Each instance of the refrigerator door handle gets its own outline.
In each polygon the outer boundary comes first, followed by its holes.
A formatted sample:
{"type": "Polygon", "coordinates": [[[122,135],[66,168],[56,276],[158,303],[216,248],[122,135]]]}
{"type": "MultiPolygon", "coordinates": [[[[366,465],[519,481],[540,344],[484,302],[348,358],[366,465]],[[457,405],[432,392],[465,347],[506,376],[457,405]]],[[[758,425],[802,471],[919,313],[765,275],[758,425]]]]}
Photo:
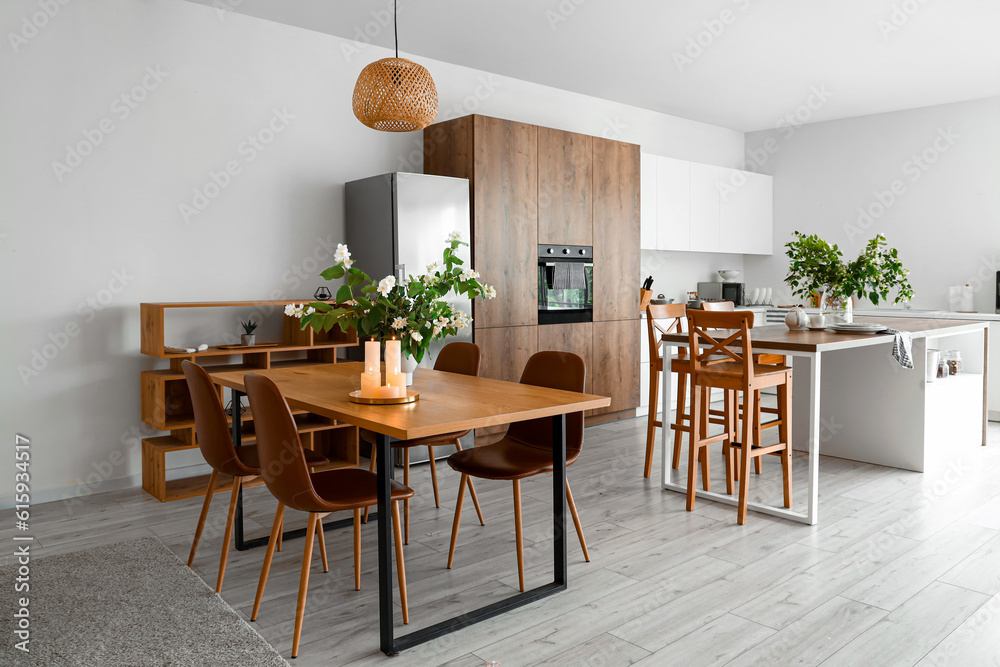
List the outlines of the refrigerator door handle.
{"type": "Polygon", "coordinates": [[[406,276],[405,264],[396,264],[395,269],[397,284],[401,285],[405,282],[406,276]]]}

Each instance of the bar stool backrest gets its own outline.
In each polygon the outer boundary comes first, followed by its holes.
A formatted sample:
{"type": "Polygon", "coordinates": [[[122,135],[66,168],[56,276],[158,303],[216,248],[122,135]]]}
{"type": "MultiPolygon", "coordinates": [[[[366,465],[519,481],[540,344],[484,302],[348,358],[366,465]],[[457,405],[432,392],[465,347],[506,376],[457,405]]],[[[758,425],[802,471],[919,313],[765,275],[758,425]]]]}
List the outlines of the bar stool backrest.
{"type": "MultiPolygon", "coordinates": [[[[236,476],[258,475],[257,470],[248,468],[239,459],[234,448],[221,399],[215,384],[204,368],[185,359],[182,363],[182,368],[190,394],[195,420],[196,439],[205,461],[220,473],[236,476]]],[[[239,406],[234,408],[234,418],[239,419],[239,406]]]]}
{"type": "Polygon", "coordinates": [[[751,311],[741,311],[717,312],[691,309],[687,313],[692,370],[693,374],[702,372],[709,368],[705,363],[714,355],[721,355],[742,366],[744,379],[747,384],[753,379],[753,355],[750,334],[755,314],[751,311]],[[742,351],[737,352],[732,347],[742,351]]]}
{"type": "Polygon", "coordinates": [[[255,432],[260,459],[261,475],[270,493],[282,504],[293,509],[306,512],[328,511],[328,503],[319,498],[312,484],[295,421],[287,404],[276,384],[270,378],[252,373],[248,373],[243,377],[253,413],[255,432]]]}
{"type": "Polygon", "coordinates": [[[731,312],[735,310],[735,304],[731,301],[714,301],[710,302],[701,302],[701,309],[706,311],[723,312],[731,312]]]}
{"type": "MultiPolygon", "coordinates": [[[[685,304],[648,304],[646,310],[646,316],[649,350],[649,357],[651,362],[658,362],[660,358],[660,351],[661,335],[669,333],[676,333],[681,331],[681,322],[685,319],[686,308],[685,304]],[[666,321],[665,325],[660,323],[666,321]]],[[[678,353],[683,356],[686,351],[682,349],[678,353]]]]}
{"type": "MultiPolygon", "coordinates": [[[[584,361],[577,355],[568,352],[544,351],[532,355],[526,364],[520,380],[521,384],[531,385],[581,393],[585,392],[586,370],[584,361]]],[[[509,426],[506,437],[526,445],[552,451],[552,417],[544,417],[538,419],[516,422],[509,426]]],[[[584,418],[583,412],[566,414],[566,440],[568,458],[582,450],[584,418]]]]}

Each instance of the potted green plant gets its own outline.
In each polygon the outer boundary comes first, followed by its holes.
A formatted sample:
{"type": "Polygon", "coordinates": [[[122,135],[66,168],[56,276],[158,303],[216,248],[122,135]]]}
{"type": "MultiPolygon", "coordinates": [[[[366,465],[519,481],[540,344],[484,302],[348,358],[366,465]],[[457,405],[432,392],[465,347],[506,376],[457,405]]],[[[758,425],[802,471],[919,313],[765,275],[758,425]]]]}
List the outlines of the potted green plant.
{"type": "Polygon", "coordinates": [[[867,298],[875,305],[888,300],[891,292],[896,291],[894,303],[909,301],[913,296],[913,290],[908,280],[908,270],[903,267],[896,249],[888,246],[884,235],[879,234],[870,240],[856,259],[845,263],[843,253],[836,244],[831,245],[817,235],[806,235],[795,230],[793,240],[785,244],[790,263],[785,282],[791,287],[794,294],[808,298],[814,293],[823,293],[819,308],[826,304],[843,303],[843,316],[846,322],[853,322],[853,296],[867,298]]]}
{"type": "Polygon", "coordinates": [[[255,336],[254,332],[259,325],[251,319],[245,322],[241,322],[244,332],[241,336],[241,343],[246,346],[253,346],[255,343],[255,336]]]}
{"type": "Polygon", "coordinates": [[[452,292],[472,298],[493,299],[496,295],[496,289],[480,282],[478,273],[470,267],[464,267],[464,261],[455,253],[459,247],[469,245],[455,232],[448,236],[441,260],[426,267],[426,274],[407,276],[401,285],[392,274],[376,281],[354,265],[347,246],[339,243],[334,258],[337,263],[320,274],[326,280],[346,279],[336,292],[336,303],[320,302],[286,306],[285,315],[301,318],[302,328],[311,327],[317,331],[327,331],[336,326],[344,332],[356,330],[359,336],[384,341],[394,337],[400,339],[403,356],[402,371],[407,373],[409,382],[413,370],[425,356],[432,341],[446,338],[471,325],[472,317],[444,300],[452,292]]]}

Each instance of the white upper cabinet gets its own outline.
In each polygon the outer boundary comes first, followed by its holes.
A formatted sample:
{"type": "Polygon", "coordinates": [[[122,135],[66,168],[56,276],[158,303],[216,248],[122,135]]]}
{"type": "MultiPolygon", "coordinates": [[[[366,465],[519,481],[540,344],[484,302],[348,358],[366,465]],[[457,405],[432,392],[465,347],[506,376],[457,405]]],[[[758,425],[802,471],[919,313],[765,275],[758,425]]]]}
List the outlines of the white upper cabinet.
{"type": "Polygon", "coordinates": [[[772,254],[773,202],[772,177],[765,175],[646,154],[642,154],[641,169],[642,227],[641,248],[677,251],[718,252],[742,254],[772,254]]]}
{"type": "Polygon", "coordinates": [[[773,214],[773,198],[772,177],[765,175],[733,169],[723,169],[719,186],[720,194],[720,231],[722,252],[753,254],[772,254],[773,214]]]}
{"type": "Polygon", "coordinates": [[[663,250],[689,250],[691,242],[690,169],[691,163],[671,158],[657,157],[656,161],[657,169],[656,189],[657,209],[657,248],[663,250]]]}
{"type": "Polygon", "coordinates": [[[641,220],[640,237],[640,249],[658,249],[657,230],[657,212],[658,200],[656,195],[657,191],[657,163],[660,158],[654,155],[642,153],[640,164],[641,175],[640,190],[640,216],[641,220]]]}
{"type": "Polygon", "coordinates": [[[690,250],[698,252],[719,252],[721,247],[720,234],[720,196],[718,186],[723,168],[697,163],[690,163],[690,203],[691,215],[690,250]]]}

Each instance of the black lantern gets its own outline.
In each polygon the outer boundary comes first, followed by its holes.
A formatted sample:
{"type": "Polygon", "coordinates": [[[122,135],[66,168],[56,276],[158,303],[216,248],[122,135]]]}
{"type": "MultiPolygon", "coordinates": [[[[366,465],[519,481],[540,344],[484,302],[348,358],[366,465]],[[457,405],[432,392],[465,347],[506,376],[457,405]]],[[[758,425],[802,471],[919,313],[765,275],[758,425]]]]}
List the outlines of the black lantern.
{"type": "Polygon", "coordinates": [[[324,286],[320,286],[314,294],[314,298],[318,300],[323,301],[329,300],[332,296],[330,290],[324,286]]]}

